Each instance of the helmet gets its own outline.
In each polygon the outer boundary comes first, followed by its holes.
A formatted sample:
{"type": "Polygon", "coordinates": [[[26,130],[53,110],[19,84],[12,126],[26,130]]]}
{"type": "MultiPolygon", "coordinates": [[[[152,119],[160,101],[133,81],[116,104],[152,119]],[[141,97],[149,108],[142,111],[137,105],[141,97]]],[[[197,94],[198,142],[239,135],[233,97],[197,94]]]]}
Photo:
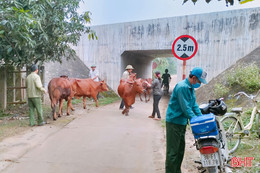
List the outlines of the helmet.
{"type": "Polygon", "coordinates": [[[216,104],[213,104],[215,105],[209,107],[209,111],[216,115],[224,115],[227,111],[227,107],[223,101],[218,99],[216,100],[216,104]]]}
{"type": "Polygon", "coordinates": [[[127,70],[130,69],[135,69],[131,66],[133,65],[127,65],[125,69],[127,70]]]}
{"type": "Polygon", "coordinates": [[[209,104],[203,104],[199,106],[199,108],[202,114],[209,114],[210,113],[209,108],[209,104]]]}

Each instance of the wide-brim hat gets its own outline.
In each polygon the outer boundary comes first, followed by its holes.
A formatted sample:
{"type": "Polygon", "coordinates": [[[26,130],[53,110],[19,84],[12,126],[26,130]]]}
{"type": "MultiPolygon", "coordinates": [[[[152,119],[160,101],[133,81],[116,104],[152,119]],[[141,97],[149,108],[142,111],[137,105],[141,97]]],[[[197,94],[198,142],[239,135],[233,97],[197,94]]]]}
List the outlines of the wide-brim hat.
{"type": "Polygon", "coordinates": [[[130,69],[135,69],[131,66],[133,65],[127,65],[125,69],[127,70],[130,69]]]}
{"type": "Polygon", "coordinates": [[[199,67],[195,67],[190,73],[195,76],[199,79],[201,83],[207,84],[206,80],[207,74],[204,70],[203,72],[203,69],[199,67]]]}

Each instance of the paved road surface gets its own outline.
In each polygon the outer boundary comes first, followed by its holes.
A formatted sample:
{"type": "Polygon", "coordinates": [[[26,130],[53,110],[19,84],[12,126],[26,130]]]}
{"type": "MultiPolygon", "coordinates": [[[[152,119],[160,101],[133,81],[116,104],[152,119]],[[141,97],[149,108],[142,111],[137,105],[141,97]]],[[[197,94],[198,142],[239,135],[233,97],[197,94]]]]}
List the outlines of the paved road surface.
{"type": "MultiPolygon", "coordinates": [[[[140,102],[138,97],[133,109],[130,111],[130,115],[126,117],[122,115],[118,108],[120,102],[97,108],[91,108],[87,111],[80,108],[75,111],[71,117],[76,119],[63,127],[55,126],[51,124],[40,127],[35,127],[25,133],[5,140],[0,143],[0,172],[3,173],[95,173],[164,173],[165,153],[165,132],[161,125],[161,122],[146,118],[151,114],[152,108],[152,101],[146,103],[140,102]]],[[[187,130],[186,141],[186,148],[185,157],[182,166],[182,172],[197,172],[196,166],[193,160],[198,158],[198,153],[193,145],[194,141],[192,134],[187,130]]],[[[160,102],[160,108],[163,119],[165,115],[168,104],[169,97],[164,96],[160,102]]],[[[65,121],[68,117],[62,117],[56,121],[65,121]]],[[[171,84],[170,92],[174,86],[171,84]]],[[[172,82],[177,80],[173,77],[172,82]]]]}
{"type": "MultiPolygon", "coordinates": [[[[119,103],[113,104],[98,108],[92,108],[88,111],[80,109],[73,113],[76,119],[62,128],[55,127],[50,124],[42,127],[36,127],[26,134],[22,135],[3,141],[0,145],[1,156],[0,157],[0,169],[4,173],[97,173],[157,173],[164,172],[165,149],[164,138],[164,132],[160,122],[147,118],[151,113],[152,102],[147,103],[141,102],[137,98],[137,102],[134,106],[134,109],[130,110],[130,116],[123,116],[118,108],[119,103]]],[[[166,107],[162,105],[161,111],[165,111],[166,107]]],[[[63,117],[56,121],[61,121],[63,117]]]]}

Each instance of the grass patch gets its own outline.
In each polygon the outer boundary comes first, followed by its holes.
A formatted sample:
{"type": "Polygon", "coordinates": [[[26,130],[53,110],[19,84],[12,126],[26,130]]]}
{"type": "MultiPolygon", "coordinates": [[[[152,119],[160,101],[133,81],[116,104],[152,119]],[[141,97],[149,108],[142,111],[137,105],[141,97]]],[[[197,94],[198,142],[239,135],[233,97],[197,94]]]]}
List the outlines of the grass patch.
{"type": "Polygon", "coordinates": [[[161,126],[164,128],[166,128],[166,121],[167,120],[163,119],[161,121],[161,126]]]}
{"type": "Polygon", "coordinates": [[[247,66],[240,66],[235,69],[232,70],[234,71],[230,71],[223,77],[221,82],[214,85],[213,94],[214,92],[215,97],[226,97],[231,94],[235,92],[237,92],[237,90],[241,91],[245,91],[251,93],[258,91],[260,88],[260,68],[255,64],[251,64],[247,66]]]}
{"type": "MultiPolygon", "coordinates": [[[[120,100],[120,96],[119,98],[115,93],[114,95],[110,94],[102,95],[100,94],[98,101],[99,106],[102,106],[113,103],[120,100]]],[[[73,99],[71,103],[73,104],[71,105],[80,105],[82,104],[83,106],[83,97],[82,97],[78,99],[73,99]]],[[[86,104],[89,105],[94,106],[96,105],[92,98],[90,98],[86,97],[86,104]]],[[[63,107],[67,106],[67,102],[64,102],[63,105],[63,107]]]]}
{"type": "Polygon", "coordinates": [[[103,105],[105,105],[113,103],[117,101],[121,100],[120,97],[103,97],[105,98],[100,98],[99,101],[98,100],[100,106],[103,105]]]}
{"type": "Polygon", "coordinates": [[[227,81],[231,89],[234,86],[239,85],[247,91],[252,92],[253,92],[260,89],[260,70],[256,64],[250,64],[252,65],[244,66],[240,66],[237,68],[232,72],[227,75],[227,81]]]}
{"type": "Polygon", "coordinates": [[[11,115],[3,110],[1,110],[0,113],[0,119],[4,119],[2,118],[7,117],[11,115]]]}
{"type": "Polygon", "coordinates": [[[233,169],[237,172],[250,173],[255,173],[260,172],[260,154],[259,156],[260,148],[260,140],[251,136],[253,137],[250,137],[242,139],[242,141],[237,150],[232,156],[235,157],[239,158],[240,157],[243,161],[245,157],[252,157],[254,158],[251,163],[252,163],[251,167],[244,167],[243,164],[241,168],[235,168],[233,169]]]}
{"type": "Polygon", "coordinates": [[[0,129],[0,140],[1,142],[4,138],[16,135],[30,128],[29,124],[29,120],[28,119],[25,119],[21,120],[4,120],[1,122],[0,129]]]}
{"type": "Polygon", "coordinates": [[[228,95],[229,91],[229,90],[230,89],[225,86],[221,84],[217,83],[214,87],[214,91],[215,95],[217,98],[224,97],[227,95],[228,95]]]}

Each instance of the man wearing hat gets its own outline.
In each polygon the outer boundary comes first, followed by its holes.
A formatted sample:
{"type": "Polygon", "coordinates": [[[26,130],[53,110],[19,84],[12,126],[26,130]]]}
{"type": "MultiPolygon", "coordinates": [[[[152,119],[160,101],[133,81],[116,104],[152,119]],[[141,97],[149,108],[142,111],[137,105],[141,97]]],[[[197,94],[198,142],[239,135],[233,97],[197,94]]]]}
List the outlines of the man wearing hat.
{"type": "Polygon", "coordinates": [[[174,89],[171,97],[169,102],[166,114],[166,165],[165,163],[166,169],[166,173],[181,173],[181,164],[183,159],[185,148],[185,137],[186,127],[188,120],[195,116],[199,116],[202,115],[198,105],[196,101],[195,93],[194,89],[200,87],[201,83],[207,84],[206,80],[207,73],[201,68],[195,67],[190,73],[188,78],[185,79],[177,84],[174,89]]]}
{"type": "MultiPolygon", "coordinates": [[[[133,69],[134,69],[132,65],[127,65],[125,69],[126,69],[123,74],[121,79],[128,79],[130,75],[131,74],[133,69]]],[[[124,103],[123,99],[122,99],[119,109],[123,109],[124,107],[124,103]]],[[[134,107],[130,106],[131,109],[134,107]]]]}
{"type": "Polygon", "coordinates": [[[90,78],[97,82],[99,81],[98,71],[96,69],[96,65],[92,65],[91,68],[90,72],[89,73],[90,78]]]}
{"type": "Polygon", "coordinates": [[[30,124],[30,126],[34,126],[35,124],[35,118],[34,113],[35,109],[36,109],[38,117],[38,125],[40,126],[46,124],[43,119],[42,105],[41,96],[42,98],[42,93],[43,91],[46,95],[47,93],[43,86],[39,75],[38,74],[38,66],[36,65],[32,65],[31,68],[31,74],[27,76],[26,82],[27,84],[27,93],[29,110],[30,124]]]}
{"type": "MultiPolygon", "coordinates": [[[[96,65],[92,65],[91,68],[91,69],[89,73],[89,77],[95,81],[96,82],[100,81],[99,80],[98,71],[96,69],[96,65]]],[[[98,100],[99,98],[99,93],[98,91],[97,98],[98,100]]],[[[92,101],[94,101],[93,98],[92,101]]]]}
{"type": "Polygon", "coordinates": [[[123,73],[121,80],[122,79],[128,79],[130,75],[131,74],[133,69],[135,69],[131,66],[133,65],[127,65],[125,69],[127,70],[123,73]]]}

